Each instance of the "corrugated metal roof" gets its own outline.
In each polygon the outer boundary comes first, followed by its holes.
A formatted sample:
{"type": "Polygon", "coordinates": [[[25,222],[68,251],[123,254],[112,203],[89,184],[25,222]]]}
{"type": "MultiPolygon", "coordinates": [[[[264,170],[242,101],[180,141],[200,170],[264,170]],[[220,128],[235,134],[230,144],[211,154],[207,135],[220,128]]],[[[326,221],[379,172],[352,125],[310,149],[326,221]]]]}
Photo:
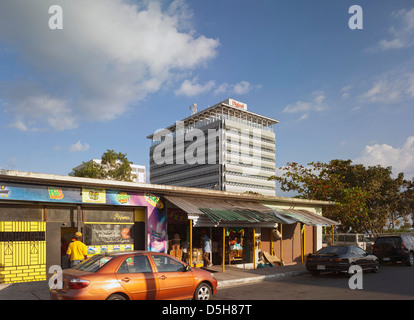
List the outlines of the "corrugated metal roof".
{"type": "MultiPolygon", "coordinates": [[[[292,214],[286,214],[289,212],[280,212],[256,202],[250,201],[221,200],[204,198],[186,197],[180,197],[166,196],[165,198],[173,204],[183,210],[189,215],[202,216],[207,216],[214,224],[218,225],[219,223],[250,224],[259,224],[268,223],[273,226],[275,223],[290,224],[295,223],[299,221],[303,222],[306,218],[302,218],[300,220],[292,214]]],[[[311,220],[307,219],[305,224],[309,224],[311,220]]]]}
{"type": "Polygon", "coordinates": [[[299,222],[301,222],[307,225],[314,226],[325,226],[340,225],[340,223],[327,218],[317,214],[313,213],[310,211],[302,209],[284,209],[274,208],[275,213],[287,216],[299,222]]]}
{"type": "Polygon", "coordinates": [[[199,209],[206,214],[210,219],[213,223],[228,222],[238,222],[261,223],[286,223],[286,221],[276,217],[272,212],[243,209],[221,209],[203,208],[199,209]]]}
{"type": "Polygon", "coordinates": [[[232,200],[220,200],[208,198],[190,197],[183,197],[165,196],[166,199],[190,215],[207,216],[214,224],[225,223],[248,223],[252,224],[263,223],[273,223],[291,224],[299,222],[312,226],[324,226],[339,225],[340,223],[327,218],[304,209],[280,209],[273,206],[266,206],[254,201],[232,200]]]}

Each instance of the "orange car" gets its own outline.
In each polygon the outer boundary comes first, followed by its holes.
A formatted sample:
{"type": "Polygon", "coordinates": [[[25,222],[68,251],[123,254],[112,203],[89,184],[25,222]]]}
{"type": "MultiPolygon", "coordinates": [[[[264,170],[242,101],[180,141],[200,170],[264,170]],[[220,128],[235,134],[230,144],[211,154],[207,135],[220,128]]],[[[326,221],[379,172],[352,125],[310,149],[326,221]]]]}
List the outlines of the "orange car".
{"type": "Polygon", "coordinates": [[[120,252],[94,256],[71,269],[63,270],[63,289],[50,289],[51,299],[102,300],[128,300],[157,299],[166,300],[185,299],[208,300],[212,295],[217,293],[217,281],[211,273],[205,270],[193,268],[169,255],[162,253],[140,251],[120,252]]]}

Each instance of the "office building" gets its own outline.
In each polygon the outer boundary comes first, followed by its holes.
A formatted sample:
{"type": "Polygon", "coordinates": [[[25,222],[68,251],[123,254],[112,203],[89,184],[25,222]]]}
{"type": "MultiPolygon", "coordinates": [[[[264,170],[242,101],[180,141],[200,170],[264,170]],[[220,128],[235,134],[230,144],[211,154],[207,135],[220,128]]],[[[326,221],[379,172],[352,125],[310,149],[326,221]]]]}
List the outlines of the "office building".
{"type": "Polygon", "coordinates": [[[248,111],[246,104],[232,99],[228,99],[197,113],[196,104],[191,107],[192,115],[164,129],[158,130],[146,138],[152,140],[150,151],[150,183],[221,190],[235,192],[252,192],[264,195],[275,195],[275,182],[267,179],[275,173],[275,135],[273,127],[277,120],[248,111]]]}

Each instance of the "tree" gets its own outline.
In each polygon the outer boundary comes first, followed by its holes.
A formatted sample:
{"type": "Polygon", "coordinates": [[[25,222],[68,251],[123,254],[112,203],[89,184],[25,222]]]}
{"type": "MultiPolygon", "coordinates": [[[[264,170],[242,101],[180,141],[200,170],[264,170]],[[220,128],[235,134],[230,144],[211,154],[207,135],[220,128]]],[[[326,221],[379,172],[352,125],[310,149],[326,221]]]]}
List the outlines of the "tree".
{"type": "Polygon", "coordinates": [[[93,161],[85,162],[81,162],[85,165],[83,167],[77,170],[73,169],[73,171],[68,175],[78,177],[86,177],[91,178],[111,180],[132,182],[137,177],[134,173],[133,175],[131,167],[132,162],[128,161],[126,154],[121,153],[117,153],[113,150],[106,149],[108,150],[102,155],[101,159],[101,163],[96,163],[93,161]]]}
{"type": "Polygon", "coordinates": [[[333,160],[328,163],[315,162],[309,163],[306,167],[297,163],[288,163],[286,167],[280,168],[285,172],[280,176],[274,176],[270,178],[280,182],[282,191],[297,191],[297,197],[313,200],[335,201],[336,205],[325,208],[324,213],[327,217],[340,222],[339,231],[344,232],[351,230],[355,232],[369,231],[377,233],[394,227],[396,222],[407,217],[407,205],[402,193],[405,182],[401,172],[396,179],[392,178],[392,167],[371,166],[367,168],[360,164],[352,164],[352,160],[333,160]]]}

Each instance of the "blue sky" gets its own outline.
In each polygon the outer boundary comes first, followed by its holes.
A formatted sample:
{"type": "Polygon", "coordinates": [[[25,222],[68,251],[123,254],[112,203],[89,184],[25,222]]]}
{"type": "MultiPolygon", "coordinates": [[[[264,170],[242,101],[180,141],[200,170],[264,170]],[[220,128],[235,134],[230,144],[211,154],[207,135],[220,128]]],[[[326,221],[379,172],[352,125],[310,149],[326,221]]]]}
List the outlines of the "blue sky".
{"type": "Polygon", "coordinates": [[[413,1],[320,0],[260,1],[235,0],[189,1],[57,0],[3,0],[0,5],[0,168],[65,175],[83,161],[99,157],[108,149],[126,153],[131,162],[148,166],[150,142],[146,136],[190,115],[189,105],[197,103],[200,110],[231,97],[248,104],[248,110],[280,120],[275,127],[277,167],[293,161],[303,164],[313,161],[327,162],[333,159],[348,159],[367,165],[393,166],[394,173],[404,172],[407,178],[414,176],[414,14],[413,1]],[[350,6],[357,4],[363,9],[363,30],[351,30],[348,25],[350,6]],[[64,29],[50,30],[48,23],[53,14],[48,12],[51,5],[61,5],[64,29]]]}

